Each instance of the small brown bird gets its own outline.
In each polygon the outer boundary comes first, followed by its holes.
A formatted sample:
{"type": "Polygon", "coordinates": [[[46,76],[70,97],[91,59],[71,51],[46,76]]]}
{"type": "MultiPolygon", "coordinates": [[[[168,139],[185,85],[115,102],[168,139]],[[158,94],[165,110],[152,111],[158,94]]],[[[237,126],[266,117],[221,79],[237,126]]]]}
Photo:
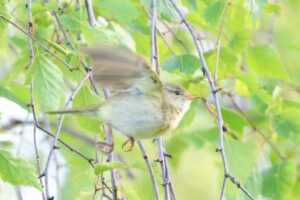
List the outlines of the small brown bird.
{"type": "Polygon", "coordinates": [[[178,85],[170,83],[162,84],[157,74],[151,69],[151,65],[143,58],[131,52],[122,49],[110,47],[104,47],[100,48],[85,48],[82,51],[91,58],[93,67],[93,79],[102,86],[110,89],[112,94],[105,102],[81,108],[75,108],[51,112],[56,114],[61,113],[72,113],[93,112],[105,123],[110,125],[114,128],[130,138],[130,142],[133,144],[134,139],[140,139],[153,138],[159,136],[176,128],[185,113],[189,108],[191,100],[199,98],[189,94],[187,90],[178,85]]]}

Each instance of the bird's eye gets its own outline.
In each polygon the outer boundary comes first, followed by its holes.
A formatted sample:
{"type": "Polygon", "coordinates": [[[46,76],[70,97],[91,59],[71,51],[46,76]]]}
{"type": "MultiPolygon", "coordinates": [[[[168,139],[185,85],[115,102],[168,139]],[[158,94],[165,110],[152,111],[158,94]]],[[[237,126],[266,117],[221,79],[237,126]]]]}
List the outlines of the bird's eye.
{"type": "Polygon", "coordinates": [[[180,91],[176,90],[178,91],[175,91],[175,93],[177,96],[180,95],[180,91]]]}

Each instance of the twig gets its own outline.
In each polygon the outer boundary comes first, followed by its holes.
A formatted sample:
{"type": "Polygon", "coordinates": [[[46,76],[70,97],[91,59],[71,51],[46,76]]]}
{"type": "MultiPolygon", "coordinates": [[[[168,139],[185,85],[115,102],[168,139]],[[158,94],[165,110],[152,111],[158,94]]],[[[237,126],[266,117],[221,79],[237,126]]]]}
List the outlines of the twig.
{"type": "MultiPolygon", "coordinates": [[[[118,199],[117,188],[115,177],[115,170],[113,169],[111,170],[110,171],[111,179],[112,189],[113,199],[118,199]]],[[[107,125],[107,129],[105,131],[108,145],[109,144],[114,144],[113,136],[112,131],[112,130],[111,126],[107,125]]],[[[110,94],[109,90],[106,88],[104,88],[103,91],[104,95],[106,99],[109,98],[110,94]]],[[[109,154],[108,159],[107,161],[110,162],[114,160],[114,151],[112,150],[113,151],[109,154]]]]}
{"type": "Polygon", "coordinates": [[[157,200],[161,199],[160,198],[159,195],[159,191],[158,186],[154,173],[153,169],[149,160],[147,154],[141,141],[137,141],[138,144],[141,151],[143,157],[145,161],[151,178],[153,190],[154,190],[155,198],[157,200]]]}
{"type": "Polygon", "coordinates": [[[158,75],[160,72],[160,71],[157,60],[157,45],[156,34],[157,36],[156,29],[156,0],[152,0],[151,2],[151,6],[150,27],[150,45],[151,51],[150,58],[150,62],[152,65],[155,64],[155,69],[158,75]]]}
{"type": "Polygon", "coordinates": [[[96,27],[96,21],[95,19],[92,5],[91,0],[85,0],[85,4],[88,16],[90,26],[92,27],[96,27]]]}
{"type": "Polygon", "coordinates": [[[61,62],[70,70],[68,71],[73,71],[77,68],[75,68],[71,66],[61,58],[59,57],[54,53],[47,48],[49,47],[47,47],[41,43],[32,36],[30,35],[32,34],[28,34],[26,30],[25,30],[21,27],[15,23],[11,21],[4,16],[0,15],[0,19],[1,18],[7,22],[11,24],[16,28],[25,34],[36,43],[41,47],[47,52],[61,62]]]}
{"type": "Polygon", "coordinates": [[[57,194],[55,195],[57,195],[57,199],[61,199],[60,186],[60,178],[59,176],[60,166],[58,158],[57,152],[54,152],[53,159],[55,163],[55,177],[57,194]]]}
{"type": "MultiPolygon", "coordinates": [[[[34,122],[33,129],[33,137],[34,149],[36,158],[36,162],[37,172],[38,177],[42,176],[41,175],[40,159],[38,149],[37,147],[36,134],[37,123],[35,123],[34,122]]],[[[34,120],[36,122],[36,117],[34,104],[33,95],[33,87],[31,82],[29,86],[30,94],[30,102],[31,110],[33,114],[34,120]]],[[[44,187],[44,185],[41,179],[39,179],[40,183],[42,187],[43,189],[44,187]]],[[[45,194],[43,190],[42,193],[42,199],[45,200],[45,194]]]]}
{"type": "MultiPolygon", "coordinates": [[[[76,51],[76,49],[74,45],[72,43],[66,32],[63,27],[57,14],[55,11],[53,11],[51,12],[55,19],[59,27],[63,34],[67,44],[70,48],[71,49],[74,51],[76,51]]],[[[86,72],[90,71],[91,69],[85,62],[80,59],[80,62],[86,72]]],[[[98,96],[98,92],[93,81],[92,75],[91,77],[90,75],[89,80],[93,89],[98,96]]]]}
{"type": "MultiPolygon", "coordinates": [[[[53,154],[55,150],[56,148],[57,150],[57,143],[59,135],[62,125],[64,118],[64,114],[61,114],[58,121],[58,125],[53,141],[53,143],[48,155],[43,173],[43,174],[45,177],[45,188],[46,196],[47,200],[51,200],[55,198],[53,197],[51,197],[49,193],[48,176],[48,170],[51,160],[53,154]]],[[[88,78],[91,74],[91,72],[88,72],[84,77],[78,84],[73,91],[67,101],[64,107],[65,109],[69,107],[72,102],[72,101],[76,94],[79,90],[83,84],[88,78]]]]}
{"type": "MultiPolygon", "coordinates": [[[[88,15],[89,21],[90,26],[94,28],[96,27],[96,21],[94,15],[93,9],[92,8],[92,4],[90,0],[85,0],[85,4],[88,15]]],[[[113,168],[111,171],[110,169],[111,176],[111,180],[112,188],[113,199],[117,199],[117,189],[115,177],[115,171],[113,168]]],[[[110,126],[106,126],[108,127],[107,131],[105,131],[108,143],[109,144],[113,144],[112,128],[110,126]]],[[[106,88],[104,88],[103,92],[106,99],[110,96],[110,93],[108,89],[106,88]]],[[[114,158],[113,156],[114,154],[113,150],[108,157],[108,162],[111,162],[114,158]]]]}
{"type": "MultiPolygon", "coordinates": [[[[157,37],[156,24],[156,17],[157,19],[156,12],[156,0],[152,0],[151,3],[151,12],[150,21],[151,19],[150,28],[150,46],[151,50],[150,63],[153,65],[151,66],[155,65],[155,70],[159,76],[160,70],[158,59],[157,37]]],[[[164,190],[164,199],[167,200],[169,199],[169,194],[170,196],[169,190],[170,182],[168,178],[168,168],[166,163],[165,154],[164,155],[165,150],[163,144],[163,140],[160,136],[157,140],[158,141],[157,146],[158,144],[158,160],[161,166],[162,175],[164,190]]],[[[175,196],[174,194],[174,198],[175,200],[175,196]]]]}
{"type": "Polygon", "coordinates": [[[219,30],[217,38],[216,47],[216,61],[215,72],[214,77],[215,81],[217,80],[219,64],[220,62],[220,54],[221,44],[221,40],[223,33],[225,21],[225,19],[227,11],[228,8],[231,3],[230,0],[227,0],[222,14],[221,19],[219,30]]]}
{"type": "MultiPolygon", "coordinates": [[[[28,0],[27,3],[27,7],[28,23],[28,34],[31,36],[32,36],[33,26],[32,20],[31,5],[31,0],[28,0]]],[[[25,67],[27,68],[31,66],[33,62],[34,54],[33,46],[31,37],[29,37],[28,39],[29,49],[29,62],[27,66],[25,67]]]]}
{"type": "Polygon", "coordinates": [[[281,154],[281,153],[278,149],[266,135],[258,128],[256,126],[252,120],[251,119],[236,102],[233,97],[231,93],[227,92],[224,92],[230,99],[233,104],[233,105],[236,109],[246,120],[251,127],[253,131],[258,133],[271,147],[273,149],[280,159],[285,160],[286,158],[285,156],[281,154]]]}
{"type": "MultiPolygon", "coordinates": [[[[182,22],[186,27],[190,33],[196,46],[197,52],[201,62],[201,67],[203,71],[209,82],[211,89],[218,118],[219,140],[219,144],[217,148],[217,150],[221,155],[222,160],[223,164],[224,174],[224,183],[222,187],[221,191],[225,191],[224,190],[226,183],[227,178],[230,178],[231,182],[237,185],[237,187],[243,191],[250,199],[253,199],[249,192],[248,192],[236,181],[232,181],[236,179],[230,174],[224,148],[223,127],[223,120],[219,102],[217,93],[217,89],[214,82],[205,60],[202,49],[201,48],[199,44],[198,38],[196,33],[192,26],[188,23],[174,1],[175,0],[170,0],[176,11],[180,17],[182,22]]],[[[221,192],[220,197],[221,200],[225,199],[224,198],[224,192],[221,192]]]]}

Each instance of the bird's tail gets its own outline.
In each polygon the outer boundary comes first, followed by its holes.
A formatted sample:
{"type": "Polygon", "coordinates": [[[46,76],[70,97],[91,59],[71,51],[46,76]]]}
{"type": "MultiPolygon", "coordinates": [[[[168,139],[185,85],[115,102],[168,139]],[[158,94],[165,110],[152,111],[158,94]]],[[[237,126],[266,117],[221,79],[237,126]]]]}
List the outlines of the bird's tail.
{"type": "Polygon", "coordinates": [[[73,114],[80,113],[95,112],[99,111],[100,106],[99,104],[97,105],[92,105],[80,107],[75,108],[65,109],[53,111],[46,112],[48,113],[51,114],[73,114]]]}

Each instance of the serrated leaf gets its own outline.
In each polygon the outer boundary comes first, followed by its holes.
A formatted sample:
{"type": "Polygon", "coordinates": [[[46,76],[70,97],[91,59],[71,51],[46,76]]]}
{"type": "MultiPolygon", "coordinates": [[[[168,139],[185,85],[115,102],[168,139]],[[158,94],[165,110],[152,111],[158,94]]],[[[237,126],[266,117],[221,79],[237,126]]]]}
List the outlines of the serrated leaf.
{"type": "Polygon", "coordinates": [[[198,69],[199,69],[200,62],[198,58],[196,56],[188,54],[183,54],[185,55],[175,56],[177,55],[172,55],[168,57],[163,61],[162,68],[167,71],[172,72],[176,71],[177,70],[188,74],[192,74],[198,69]]]}
{"type": "Polygon", "coordinates": [[[0,178],[4,181],[10,183],[14,185],[22,185],[31,186],[41,190],[41,187],[38,181],[38,179],[34,166],[29,163],[29,162],[22,158],[14,156],[14,155],[9,152],[4,150],[0,150],[0,178]]]}
{"type": "Polygon", "coordinates": [[[271,198],[273,200],[284,200],[285,198],[289,193],[292,189],[296,181],[297,177],[296,163],[292,161],[288,160],[290,161],[283,161],[280,164],[273,166],[269,169],[264,171],[263,174],[262,194],[267,197],[271,198]]]}
{"type": "Polygon", "coordinates": [[[94,171],[95,175],[99,175],[99,174],[104,172],[107,171],[118,168],[120,168],[124,167],[124,164],[122,162],[116,161],[114,161],[112,162],[100,164],[97,164],[94,169],[94,171]]]}
{"type": "Polygon", "coordinates": [[[224,9],[226,2],[225,0],[216,0],[207,6],[207,7],[204,12],[204,15],[207,21],[211,23],[217,23],[219,21],[224,9]]]}
{"type": "MultiPolygon", "coordinates": [[[[81,107],[98,104],[101,102],[100,98],[96,95],[91,92],[89,87],[87,86],[85,86],[81,88],[76,95],[73,102],[73,107],[81,107]]],[[[95,115],[95,117],[83,115],[78,115],[77,114],[76,119],[81,127],[84,128],[84,129],[94,133],[98,133],[100,130],[100,126],[101,122],[95,115]]]]}
{"type": "Polygon", "coordinates": [[[35,60],[31,68],[30,74],[32,79],[33,87],[33,96],[37,104],[44,107],[48,110],[54,110],[58,108],[60,104],[61,98],[63,97],[61,92],[64,84],[62,77],[62,73],[58,67],[50,60],[44,55],[37,55],[35,60]]]}
{"type": "Polygon", "coordinates": [[[278,52],[272,47],[268,45],[258,45],[252,47],[248,49],[246,57],[247,65],[248,65],[250,69],[259,74],[267,77],[280,78],[286,78],[287,76],[281,59],[278,52]]]}

